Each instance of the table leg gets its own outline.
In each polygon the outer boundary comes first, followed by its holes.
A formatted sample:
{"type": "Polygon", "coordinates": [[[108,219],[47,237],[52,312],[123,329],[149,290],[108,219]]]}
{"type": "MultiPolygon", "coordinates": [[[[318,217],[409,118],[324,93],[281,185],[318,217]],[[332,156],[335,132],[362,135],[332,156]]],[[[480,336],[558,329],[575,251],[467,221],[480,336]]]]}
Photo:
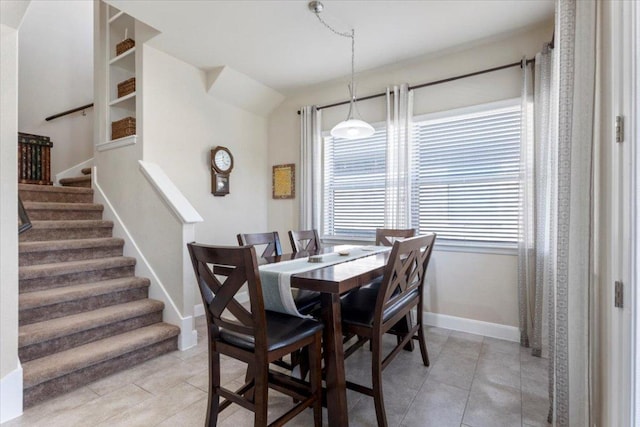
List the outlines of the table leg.
{"type": "Polygon", "coordinates": [[[325,327],[323,340],[326,375],[328,422],[331,427],[348,426],[346,391],[346,384],[344,362],[344,352],[342,340],[342,331],[340,305],[340,296],[336,294],[322,293],[322,316],[325,327]]]}

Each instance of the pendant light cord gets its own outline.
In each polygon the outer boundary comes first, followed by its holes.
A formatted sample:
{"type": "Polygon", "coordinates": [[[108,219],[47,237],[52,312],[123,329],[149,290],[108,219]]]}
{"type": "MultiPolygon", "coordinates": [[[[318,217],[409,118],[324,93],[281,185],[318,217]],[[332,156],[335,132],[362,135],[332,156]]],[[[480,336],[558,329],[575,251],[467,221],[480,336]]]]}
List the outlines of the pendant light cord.
{"type": "Polygon", "coordinates": [[[322,19],[319,12],[314,12],[315,15],[322,24],[328,29],[335,34],[347,38],[351,38],[351,82],[349,86],[350,94],[351,96],[349,109],[347,121],[353,118],[353,109],[356,97],[354,85],[355,63],[355,29],[353,29],[349,32],[340,32],[335,29],[322,19]]]}

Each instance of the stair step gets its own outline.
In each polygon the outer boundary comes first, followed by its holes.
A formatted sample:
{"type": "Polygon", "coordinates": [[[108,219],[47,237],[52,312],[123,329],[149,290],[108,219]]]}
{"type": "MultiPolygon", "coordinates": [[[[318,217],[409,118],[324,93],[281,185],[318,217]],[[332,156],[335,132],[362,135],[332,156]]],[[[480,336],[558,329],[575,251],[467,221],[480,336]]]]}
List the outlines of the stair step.
{"type": "Polygon", "coordinates": [[[64,178],[59,180],[60,185],[67,187],[72,187],[91,188],[91,175],[85,175],[78,177],[64,178]]]}
{"type": "Polygon", "coordinates": [[[165,304],[157,300],[143,299],[63,317],[31,324],[19,327],[19,357],[22,362],[28,361],[43,357],[72,348],[162,321],[162,311],[165,304]]]}
{"type": "Polygon", "coordinates": [[[60,263],[43,264],[19,267],[19,285],[21,293],[54,288],[76,284],[125,277],[134,275],[136,259],[131,257],[111,257],[92,260],[73,261],[60,263]]]}
{"type": "Polygon", "coordinates": [[[91,259],[106,257],[122,256],[124,240],[119,238],[108,237],[106,238],[78,239],[45,241],[21,242],[19,245],[19,260],[20,266],[91,259]]]}
{"type": "Polygon", "coordinates": [[[89,167],[81,169],[81,173],[85,175],[90,175],[92,172],[92,167],[89,167]]]}
{"type": "Polygon", "coordinates": [[[57,240],[80,239],[110,237],[112,236],[113,221],[93,220],[72,220],[66,221],[61,220],[57,221],[32,221],[32,228],[19,235],[19,242],[57,240]]]}
{"type": "Polygon", "coordinates": [[[27,362],[23,364],[24,406],[28,407],[48,398],[52,395],[63,393],[76,388],[164,353],[177,349],[177,336],[180,330],[175,326],[164,323],[159,323],[107,338],[27,362]]]}
{"type": "Polygon", "coordinates": [[[102,220],[103,206],[99,204],[89,203],[70,203],[48,202],[24,202],[23,204],[31,221],[38,220],[102,220]]]}
{"type": "Polygon", "coordinates": [[[27,184],[19,184],[18,187],[20,197],[22,201],[52,202],[93,203],[93,189],[87,188],[66,187],[56,186],[37,185],[27,184]]]}
{"type": "Polygon", "coordinates": [[[19,294],[19,322],[21,326],[96,309],[146,298],[148,297],[149,279],[138,277],[127,277],[116,279],[106,280],[25,293],[19,294]]]}

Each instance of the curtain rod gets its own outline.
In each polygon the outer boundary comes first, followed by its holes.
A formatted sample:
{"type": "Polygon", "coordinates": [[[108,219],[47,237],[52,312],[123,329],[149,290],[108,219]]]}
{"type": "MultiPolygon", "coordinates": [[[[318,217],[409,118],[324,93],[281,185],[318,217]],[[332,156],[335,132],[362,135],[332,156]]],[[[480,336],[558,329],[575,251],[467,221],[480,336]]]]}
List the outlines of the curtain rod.
{"type": "MultiPolygon", "coordinates": [[[[457,80],[482,74],[496,71],[522,65],[522,61],[512,63],[474,72],[425,83],[419,84],[414,86],[410,86],[409,90],[417,89],[439,84],[445,83],[457,80]]],[[[317,107],[318,110],[349,104],[351,100],[347,100],[317,107]]],[[[356,98],[356,102],[363,101],[384,96],[387,94],[383,92],[363,97],[356,98]]],[[[528,65],[535,62],[535,58],[530,59],[526,59],[526,65],[528,65]]],[[[296,112],[300,115],[300,109],[296,112]]]]}

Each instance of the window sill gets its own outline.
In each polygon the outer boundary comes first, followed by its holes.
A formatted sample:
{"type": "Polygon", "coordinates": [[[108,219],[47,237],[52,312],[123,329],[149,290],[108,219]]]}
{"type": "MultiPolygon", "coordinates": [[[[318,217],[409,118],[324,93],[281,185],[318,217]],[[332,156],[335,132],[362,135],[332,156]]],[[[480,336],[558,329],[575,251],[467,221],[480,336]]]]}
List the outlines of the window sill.
{"type": "MultiPolygon", "coordinates": [[[[439,252],[452,252],[475,253],[481,253],[502,255],[517,256],[518,252],[517,246],[507,245],[484,244],[477,242],[463,242],[441,241],[436,240],[434,251],[439,252]]],[[[345,245],[349,244],[356,245],[374,245],[376,241],[367,238],[347,237],[325,236],[321,238],[322,243],[330,245],[345,245]]]]}

